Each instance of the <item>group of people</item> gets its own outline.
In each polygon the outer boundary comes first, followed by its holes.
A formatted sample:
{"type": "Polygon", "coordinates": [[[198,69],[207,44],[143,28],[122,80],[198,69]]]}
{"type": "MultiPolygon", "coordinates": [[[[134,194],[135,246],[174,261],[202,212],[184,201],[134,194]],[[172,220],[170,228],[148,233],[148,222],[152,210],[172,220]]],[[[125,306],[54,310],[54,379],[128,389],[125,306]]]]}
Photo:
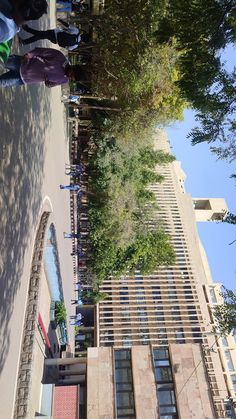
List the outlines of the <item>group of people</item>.
{"type": "Polygon", "coordinates": [[[83,0],[74,0],[70,1],[62,0],[58,0],[57,3],[58,4],[57,11],[60,12],[83,12],[88,10],[88,4],[83,0]]]}
{"type": "Polygon", "coordinates": [[[71,321],[70,322],[71,326],[72,325],[82,326],[83,325],[81,319],[82,321],[83,317],[81,313],[77,313],[77,314],[70,316],[71,321]]]}
{"type": "MultiPolygon", "coordinates": [[[[0,87],[10,87],[43,82],[47,87],[51,87],[69,82],[69,80],[78,81],[86,78],[85,72],[82,65],[71,65],[63,53],[56,49],[50,48],[36,48],[22,56],[16,55],[10,55],[5,65],[8,71],[0,76],[0,87]]],[[[58,28],[40,31],[32,28],[25,24],[28,20],[32,20],[39,19],[43,14],[47,12],[48,5],[46,0],[1,0],[0,9],[0,43],[8,41],[14,37],[21,27],[33,36],[26,39],[20,38],[20,43],[24,45],[41,40],[46,39],[62,47],[72,50],[80,45],[80,42],[89,42],[89,35],[74,26],[68,24],[62,20],[58,19],[63,28],[58,28]]],[[[82,0],[77,0],[77,3],[82,3],[82,0]]]]}
{"type": "Polygon", "coordinates": [[[31,20],[36,20],[40,18],[43,14],[47,13],[48,4],[46,0],[1,0],[0,9],[0,43],[7,41],[13,38],[20,29],[21,25],[25,22],[31,20]]]}

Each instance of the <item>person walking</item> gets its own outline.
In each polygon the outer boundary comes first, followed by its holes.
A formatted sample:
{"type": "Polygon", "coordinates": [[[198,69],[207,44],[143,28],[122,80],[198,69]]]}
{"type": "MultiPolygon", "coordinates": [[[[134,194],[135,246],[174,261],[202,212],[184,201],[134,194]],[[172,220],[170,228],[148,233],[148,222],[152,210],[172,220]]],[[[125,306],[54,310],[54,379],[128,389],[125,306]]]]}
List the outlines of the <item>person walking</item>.
{"type": "Polygon", "coordinates": [[[76,256],[76,255],[80,258],[86,257],[85,253],[78,250],[77,250],[73,252],[72,251],[71,256],[76,256]]]}
{"type": "Polygon", "coordinates": [[[65,56],[58,50],[50,48],[35,48],[35,49],[25,54],[24,56],[14,55],[9,56],[5,66],[9,71],[8,71],[0,76],[0,87],[8,87],[21,86],[25,84],[30,84],[43,83],[49,88],[66,83],[70,80],[77,81],[80,77],[83,77],[84,71],[79,65],[71,65],[65,56]]]}
{"type": "Polygon", "coordinates": [[[74,103],[79,104],[80,102],[80,96],[78,95],[62,95],[61,97],[61,101],[64,103],[74,103]]]}
{"type": "Polygon", "coordinates": [[[0,9],[0,43],[5,42],[13,38],[19,30],[24,21],[32,20],[36,20],[40,18],[43,14],[47,13],[48,4],[46,0],[27,0],[23,1],[11,0],[1,0],[0,9]]]}
{"type": "Polygon", "coordinates": [[[64,238],[80,238],[80,234],[78,233],[68,233],[64,232],[63,235],[64,233],[64,238]]]}
{"type": "Polygon", "coordinates": [[[62,23],[65,29],[59,28],[52,29],[46,30],[37,30],[32,28],[25,24],[22,27],[25,31],[34,35],[26,39],[20,38],[20,44],[25,45],[42,40],[48,40],[53,43],[58,45],[63,48],[67,48],[71,51],[78,47],[80,42],[88,42],[88,34],[84,33],[80,33],[80,30],[76,26],[70,25],[62,20],[58,19],[60,23],[62,23]]]}
{"type": "Polygon", "coordinates": [[[75,315],[71,315],[70,318],[70,319],[81,320],[83,319],[83,317],[81,313],[79,313],[75,315]]]}
{"type": "Polygon", "coordinates": [[[70,322],[70,325],[81,326],[84,324],[79,320],[77,320],[73,322],[70,322]]]}
{"type": "Polygon", "coordinates": [[[85,191],[81,190],[80,189],[77,193],[77,199],[79,200],[85,195],[85,191]]]}
{"type": "Polygon", "coordinates": [[[71,300],[71,304],[74,305],[74,304],[78,305],[82,305],[82,301],[79,299],[73,299],[75,300],[71,300]]]}
{"type": "Polygon", "coordinates": [[[80,185],[60,185],[60,189],[63,189],[73,191],[78,191],[82,188],[81,187],[80,185]]]}
{"type": "Polygon", "coordinates": [[[75,172],[79,174],[83,174],[85,170],[85,166],[81,163],[82,164],[66,164],[65,172],[66,170],[65,174],[70,175],[75,172]],[[69,172],[66,171],[70,170],[69,171],[69,172]]]}
{"type": "Polygon", "coordinates": [[[65,173],[65,174],[75,178],[80,176],[80,173],[78,172],[68,172],[70,173],[65,173]]]}

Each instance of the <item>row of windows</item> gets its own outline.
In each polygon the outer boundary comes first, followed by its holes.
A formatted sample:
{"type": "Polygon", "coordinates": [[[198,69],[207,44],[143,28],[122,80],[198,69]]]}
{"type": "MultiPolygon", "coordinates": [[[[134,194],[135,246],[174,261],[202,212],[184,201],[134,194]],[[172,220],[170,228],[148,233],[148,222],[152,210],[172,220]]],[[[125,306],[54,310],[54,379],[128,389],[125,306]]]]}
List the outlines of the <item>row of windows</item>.
{"type": "Polygon", "coordinates": [[[169,358],[169,354],[168,349],[154,349],[153,352],[154,365],[155,369],[155,374],[157,390],[157,396],[159,404],[159,409],[160,419],[178,419],[178,418],[174,388],[172,372],[169,358]]]}
{"type": "Polygon", "coordinates": [[[116,399],[117,419],[122,419],[120,418],[129,419],[135,419],[135,409],[134,400],[133,385],[131,363],[131,354],[129,350],[115,350],[115,371],[116,393],[116,399]]]}
{"type": "MultiPolygon", "coordinates": [[[[146,308],[144,307],[138,307],[134,314],[130,313],[130,310],[126,308],[121,311],[121,322],[126,323],[131,323],[131,314],[132,316],[132,321],[138,320],[140,324],[147,323],[149,318],[147,315],[146,308]]],[[[168,321],[170,316],[175,323],[181,322],[182,318],[180,314],[180,310],[179,306],[173,306],[170,310],[170,315],[168,316],[166,312],[164,317],[164,312],[162,307],[156,310],[156,313],[152,317],[158,322],[165,322],[165,316],[168,321]]],[[[188,310],[188,317],[191,321],[198,320],[197,314],[194,306],[187,306],[188,310]]],[[[112,318],[112,313],[104,311],[103,314],[105,323],[112,323],[113,319],[112,318]]],[[[194,329],[193,332],[197,332],[194,329]]],[[[183,343],[185,342],[180,342],[183,343]]]]}
{"type": "MultiPolygon", "coordinates": [[[[185,296],[186,300],[193,300],[194,298],[192,291],[193,290],[180,290],[176,291],[176,288],[172,287],[171,289],[163,290],[163,292],[161,295],[161,290],[157,291],[158,290],[152,291],[152,298],[155,300],[161,300],[162,296],[165,300],[168,299],[172,299],[170,300],[177,299],[183,299],[183,296],[185,296]]],[[[120,291],[120,302],[123,303],[130,300],[131,302],[136,300],[139,301],[144,301],[145,299],[145,292],[143,291],[136,291],[135,295],[127,293],[129,292],[127,291],[120,291]]],[[[146,294],[147,299],[150,299],[150,294],[146,294]]],[[[116,297],[115,294],[114,297],[116,297]]]]}
{"type": "MultiPolygon", "coordinates": [[[[156,349],[153,351],[158,403],[160,419],[176,419],[178,418],[176,406],[176,401],[173,382],[173,378],[170,363],[168,349],[156,349]]],[[[131,360],[131,354],[129,350],[115,350],[115,368],[116,390],[116,398],[117,418],[131,419],[135,419],[135,411],[133,387],[131,360]]]]}

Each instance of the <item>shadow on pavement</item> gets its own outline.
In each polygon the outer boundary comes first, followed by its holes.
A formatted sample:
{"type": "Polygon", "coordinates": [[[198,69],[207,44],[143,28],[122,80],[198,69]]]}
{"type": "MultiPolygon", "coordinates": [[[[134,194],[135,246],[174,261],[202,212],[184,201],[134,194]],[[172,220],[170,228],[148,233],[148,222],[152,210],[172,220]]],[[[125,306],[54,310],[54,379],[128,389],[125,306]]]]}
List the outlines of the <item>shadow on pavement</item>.
{"type": "Polygon", "coordinates": [[[24,265],[24,256],[28,243],[28,239],[37,222],[41,202],[41,191],[43,176],[43,168],[45,153],[45,134],[51,118],[50,101],[50,90],[41,85],[39,85],[9,89],[0,89],[0,186],[1,190],[0,197],[0,232],[1,242],[0,265],[0,373],[2,371],[10,343],[8,323],[14,307],[14,299],[19,287],[24,265]]]}

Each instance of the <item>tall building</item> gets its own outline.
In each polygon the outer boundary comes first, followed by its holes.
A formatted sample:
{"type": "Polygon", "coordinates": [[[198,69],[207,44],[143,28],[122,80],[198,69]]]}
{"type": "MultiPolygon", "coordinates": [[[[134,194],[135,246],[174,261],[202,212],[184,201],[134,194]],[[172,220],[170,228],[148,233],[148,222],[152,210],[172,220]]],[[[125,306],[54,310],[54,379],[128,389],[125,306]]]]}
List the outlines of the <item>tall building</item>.
{"type": "Polygon", "coordinates": [[[111,347],[89,348],[86,356],[74,358],[50,359],[45,359],[45,366],[50,369],[50,376],[54,379],[53,384],[43,384],[41,404],[39,411],[40,416],[59,419],[67,417],[71,419],[171,419],[216,419],[213,400],[209,381],[207,377],[204,365],[204,357],[200,344],[170,344],[168,348],[154,348],[137,345],[130,348],[116,349],[111,347]],[[186,382],[186,378],[191,374],[191,379],[186,382]]]}
{"type": "MultiPolygon", "coordinates": [[[[123,276],[119,279],[111,278],[105,281],[101,287],[101,291],[109,294],[109,298],[99,304],[97,317],[98,329],[98,346],[113,346],[117,348],[125,348],[141,344],[161,348],[165,348],[172,344],[201,344],[204,360],[204,364],[208,375],[217,417],[229,417],[227,401],[230,397],[235,397],[231,380],[227,380],[227,376],[221,354],[221,339],[212,332],[212,320],[210,299],[210,294],[212,287],[212,281],[206,257],[197,232],[196,221],[218,221],[224,218],[227,208],[224,199],[208,198],[193,198],[186,192],[184,187],[185,175],[179,162],[175,162],[156,168],[157,172],[164,175],[165,179],[163,183],[149,186],[156,197],[158,208],[149,222],[150,228],[156,225],[162,225],[171,238],[176,255],[175,265],[167,267],[159,267],[150,275],[141,275],[139,271],[132,276],[128,274],[123,276]]],[[[156,148],[170,152],[170,146],[165,133],[157,133],[156,148]]]]}
{"type": "Polygon", "coordinates": [[[168,349],[153,349],[148,346],[134,346],[130,348],[117,349],[109,348],[92,348],[88,349],[87,372],[87,419],[105,418],[110,419],[189,419],[193,418],[202,419],[211,419],[216,418],[209,383],[206,379],[200,344],[188,344],[182,345],[170,344],[168,349]],[[194,369],[189,385],[184,385],[184,377],[190,373],[194,369]]]}

